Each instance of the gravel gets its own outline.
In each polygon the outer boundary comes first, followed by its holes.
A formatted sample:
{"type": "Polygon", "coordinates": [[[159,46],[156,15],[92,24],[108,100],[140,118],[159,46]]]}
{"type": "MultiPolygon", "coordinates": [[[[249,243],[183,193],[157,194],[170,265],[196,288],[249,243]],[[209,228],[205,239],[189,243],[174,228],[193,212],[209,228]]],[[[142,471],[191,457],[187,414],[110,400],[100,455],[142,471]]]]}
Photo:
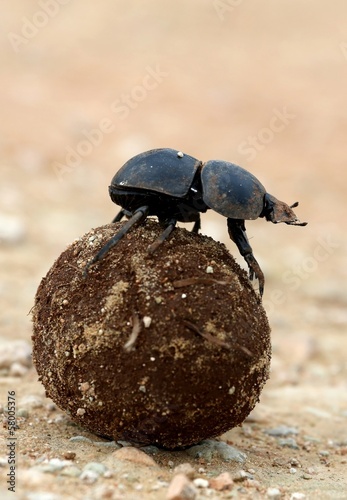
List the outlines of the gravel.
{"type": "Polygon", "coordinates": [[[188,449],[186,451],[189,455],[195,458],[201,458],[211,462],[212,457],[217,457],[228,462],[233,461],[240,463],[244,463],[247,457],[246,454],[240,451],[224,442],[209,439],[203,441],[199,444],[188,449]]]}

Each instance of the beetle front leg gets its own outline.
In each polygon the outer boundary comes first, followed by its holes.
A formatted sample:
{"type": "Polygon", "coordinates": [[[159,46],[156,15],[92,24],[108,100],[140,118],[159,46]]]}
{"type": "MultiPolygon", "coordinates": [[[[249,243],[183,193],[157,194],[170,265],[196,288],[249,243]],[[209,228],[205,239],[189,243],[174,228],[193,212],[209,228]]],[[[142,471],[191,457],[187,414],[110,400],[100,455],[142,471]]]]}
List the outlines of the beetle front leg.
{"type": "Polygon", "coordinates": [[[246,233],[245,225],[244,220],[240,219],[235,219],[227,218],[228,232],[230,237],[238,247],[240,253],[244,258],[248,265],[249,269],[249,277],[251,281],[255,276],[258,280],[259,284],[259,292],[261,297],[263,295],[264,287],[264,275],[258,263],[253,254],[253,251],[249,243],[246,233]]]}
{"type": "MultiPolygon", "coordinates": [[[[134,211],[131,217],[121,228],[99,251],[92,260],[87,263],[84,270],[84,277],[86,277],[88,273],[89,268],[102,259],[108,252],[112,248],[117,245],[122,238],[127,234],[131,227],[147,218],[149,210],[149,206],[144,206],[139,208],[134,211]]],[[[118,215],[119,215],[123,212],[121,211],[118,215]]]]}

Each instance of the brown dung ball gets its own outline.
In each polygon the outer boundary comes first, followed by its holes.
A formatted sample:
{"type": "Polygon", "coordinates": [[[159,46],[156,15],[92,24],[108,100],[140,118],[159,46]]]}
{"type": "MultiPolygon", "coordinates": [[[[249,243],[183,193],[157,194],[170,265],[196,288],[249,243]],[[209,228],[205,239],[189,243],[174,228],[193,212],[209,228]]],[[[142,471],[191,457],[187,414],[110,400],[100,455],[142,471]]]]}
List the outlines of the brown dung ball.
{"type": "Polygon", "coordinates": [[[86,264],[123,223],[111,224],[92,230],[67,248],[54,264],[38,288],[33,314],[33,356],[37,371],[49,397],[75,421],[96,434],[140,444],[152,444],[171,449],[187,446],[218,435],[242,423],[253,408],[268,377],[271,351],[270,330],[265,311],[245,272],[239,267],[223,245],[210,238],[177,228],[169,239],[152,256],[146,251],[162,230],[156,222],[147,219],[145,224],[131,230],[129,234],[84,276],[83,271],[86,264]]]}

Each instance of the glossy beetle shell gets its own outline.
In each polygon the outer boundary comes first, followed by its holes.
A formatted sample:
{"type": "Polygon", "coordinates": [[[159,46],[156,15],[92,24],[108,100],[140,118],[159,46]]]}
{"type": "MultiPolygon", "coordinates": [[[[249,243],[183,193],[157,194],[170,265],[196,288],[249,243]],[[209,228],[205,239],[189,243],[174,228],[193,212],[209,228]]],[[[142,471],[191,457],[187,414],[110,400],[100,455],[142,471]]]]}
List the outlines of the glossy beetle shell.
{"type": "Polygon", "coordinates": [[[114,176],[111,183],[111,187],[129,188],[152,191],[179,198],[183,197],[188,193],[194,178],[196,172],[201,164],[198,160],[190,156],[168,148],[161,148],[148,151],[135,156],[125,163],[121,169],[114,176]]]}
{"type": "Polygon", "coordinates": [[[217,160],[213,160],[205,163],[201,172],[201,176],[203,191],[203,200],[209,207],[218,213],[226,217],[236,219],[257,219],[261,213],[264,207],[264,197],[266,190],[256,177],[246,170],[234,164],[225,161],[217,160]]]}

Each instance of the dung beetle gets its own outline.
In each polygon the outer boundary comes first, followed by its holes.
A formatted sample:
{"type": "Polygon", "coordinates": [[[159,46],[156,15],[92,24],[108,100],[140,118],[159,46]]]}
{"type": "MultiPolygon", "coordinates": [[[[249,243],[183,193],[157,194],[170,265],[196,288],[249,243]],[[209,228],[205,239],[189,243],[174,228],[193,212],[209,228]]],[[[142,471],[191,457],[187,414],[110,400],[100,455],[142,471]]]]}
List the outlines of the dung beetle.
{"type": "Polygon", "coordinates": [[[218,160],[212,160],[205,163],[174,149],[161,148],[144,152],[133,157],[123,165],[113,178],[108,190],[112,201],[122,207],[112,222],[118,222],[124,217],[129,218],[121,229],[114,235],[86,266],[85,274],[91,265],[103,258],[105,254],[123,238],[134,224],[144,220],[149,216],[156,216],[165,230],[147,250],[152,254],[169,236],[178,222],[194,222],[192,231],[197,233],[201,227],[200,214],[211,209],[226,217],[229,236],[235,243],[248,265],[250,279],[257,278],[259,282],[259,292],[262,297],[264,286],[264,276],[254,255],[246,234],[245,221],[264,217],[268,221],[275,223],[283,222],[290,225],[305,226],[306,222],[301,223],[291,208],[297,207],[298,201],[290,206],[270,195],[256,177],[241,167],[229,162],[218,160]]]}

